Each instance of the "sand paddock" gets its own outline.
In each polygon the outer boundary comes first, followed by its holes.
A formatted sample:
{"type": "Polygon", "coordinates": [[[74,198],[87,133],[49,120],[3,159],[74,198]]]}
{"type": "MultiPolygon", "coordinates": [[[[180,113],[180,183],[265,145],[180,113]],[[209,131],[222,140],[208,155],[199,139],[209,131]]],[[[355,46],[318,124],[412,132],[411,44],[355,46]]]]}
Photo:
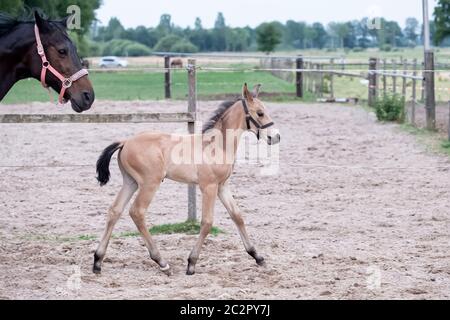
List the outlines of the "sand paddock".
{"type": "MultiPolygon", "coordinates": [[[[179,235],[161,235],[155,237],[162,254],[172,266],[175,275],[170,278],[161,273],[150,259],[141,238],[119,237],[112,240],[100,277],[91,273],[93,252],[98,242],[90,236],[100,236],[104,227],[106,212],[120,186],[121,181],[115,160],[112,166],[113,178],[110,185],[100,189],[95,180],[95,162],[102,149],[112,142],[145,130],[183,131],[186,126],[177,124],[119,125],[68,124],[0,125],[1,166],[86,164],[92,166],[45,168],[0,168],[0,298],[5,299],[137,299],[379,299],[383,298],[416,299],[450,298],[450,162],[448,158],[433,154],[396,126],[377,123],[372,115],[360,108],[334,105],[267,104],[282,134],[280,173],[272,177],[260,177],[259,168],[243,165],[236,166],[231,186],[243,210],[250,237],[267,261],[267,267],[258,267],[244,251],[235,227],[222,206],[217,204],[214,224],[227,232],[216,237],[209,237],[200,257],[195,277],[185,276],[186,260],[197,236],[179,235]]],[[[147,221],[152,224],[179,222],[187,218],[186,186],[165,181],[149,211],[147,221]]],[[[140,111],[185,111],[184,102],[98,102],[93,112],[140,111]]],[[[35,104],[24,106],[0,106],[3,113],[51,112],[54,107],[48,104],[35,104]]],[[[124,214],[114,234],[136,230],[128,215],[124,214]]],[[[199,109],[204,120],[218,102],[200,102],[199,109]]]]}

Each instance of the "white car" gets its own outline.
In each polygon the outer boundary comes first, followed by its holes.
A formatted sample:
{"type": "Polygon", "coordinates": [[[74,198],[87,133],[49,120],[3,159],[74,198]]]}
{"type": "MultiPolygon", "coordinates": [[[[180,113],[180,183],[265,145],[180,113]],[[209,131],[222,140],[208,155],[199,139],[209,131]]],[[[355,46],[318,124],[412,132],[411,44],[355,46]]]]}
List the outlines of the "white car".
{"type": "Polygon", "coordinates": [[[128,62],[125,60],[120,59],[117,57],[102,57],[99,64],[100,68],[125,68],[128,66],[128,62]]]}

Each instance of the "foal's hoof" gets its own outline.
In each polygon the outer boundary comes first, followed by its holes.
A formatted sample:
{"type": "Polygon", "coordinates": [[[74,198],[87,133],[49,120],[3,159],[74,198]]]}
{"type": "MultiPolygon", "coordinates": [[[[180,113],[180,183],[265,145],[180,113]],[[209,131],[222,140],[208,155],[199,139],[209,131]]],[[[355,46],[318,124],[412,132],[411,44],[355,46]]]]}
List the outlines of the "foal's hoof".
{"type": "Polygon", "coordinates": [[[186,275],[191,276],[195,274],[195,267],[191,265],[189,265],[187,269],[186,275]]]}
{"type": "Polygon", "coordinates": [[[169,265],[167,263],[167,266],[163,268],[164,267],[160,267],[160,270],[165,274],[170,277],[171,276],[173,275],[172,271],[169,265]]]}
{"type": "Polygon", "coordinates": [[[259,257],[255,259],[258,266],[265,267],[266,265],[265,259],[263,257],[259,257]]]}
{"type": "Polygon", "coordinates": [[[101,269],[102,271],[101,267],[98,267],[94,265],[93,268],[93,273],[95,274],[99,274],[97,275],[101,274],[101,269]]]}

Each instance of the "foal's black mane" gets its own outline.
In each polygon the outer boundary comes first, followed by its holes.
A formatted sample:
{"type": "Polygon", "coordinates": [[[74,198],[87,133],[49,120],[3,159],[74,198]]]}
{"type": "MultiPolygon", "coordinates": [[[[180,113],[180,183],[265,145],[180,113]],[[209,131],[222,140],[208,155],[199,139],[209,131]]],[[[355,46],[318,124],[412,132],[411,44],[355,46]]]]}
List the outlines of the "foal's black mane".
{"type": "Polygon", "coordinates": [[[218,121],[220,121],[227,110],[228,110],[240,99],[235,99],[237,100],[232,100],[223,102],[213,113],[209,120],[207,121],[203,127],[203,128],[202,132],[205,133],[210,130],[214,128],[218,121]]]}

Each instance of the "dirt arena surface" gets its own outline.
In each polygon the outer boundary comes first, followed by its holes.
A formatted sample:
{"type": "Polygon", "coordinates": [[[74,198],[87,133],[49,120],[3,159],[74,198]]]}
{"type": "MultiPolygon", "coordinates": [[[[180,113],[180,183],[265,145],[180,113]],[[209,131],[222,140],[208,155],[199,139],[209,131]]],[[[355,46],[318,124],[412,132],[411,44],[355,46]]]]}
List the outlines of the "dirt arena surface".
{"type": "MultiPolygon", "coordinates": [[[[101,276],[91,274],[94,249],[104,228],[106,212],[120,186],[121,181],[116,162],[112,164],[113,179],[110,185],[100,189],[95,180],[95,163],[100,152],[109,144],[144,130],[183,131],[186,125],[169,124],[147,125],[60,124],[0,125],[1,166],[86,164],[91,166],[67,168],[0,168],[0,299],[331,299],[450,299],[450,162],[448,158],[429,153],[426,148],[396,126],[380,124],[362,108],[333,105],[268,104],[271,113],[282,133],[280,174],[270,177],[259,176],[260,168],[247,165],[237,165],[230,184],[243,210],[250,236],[258,250],[267,259],[267,266],[261,268],[245,253],[236,229],[221,204],[216,206],[215,225],[227,232],[216,237],[209,237],[200,257],[195,276],[185,276],[186,261],[197,237],[185,235],[161,235],[155,237],[162,254],[173,268],[174,275],[170,278],[160,272],[151,260],[140,238],[117,237],[111,241],[101,276]]],[[[147,220],[151,225],[185,221],[187,214],[187,187],[166,180],[150,208],[147,220]]],[[[161,111],[185,111],[185,102],[98,102],[92,112],[161,111]]],[[[48,104],[35,104],[27,106],[1,106],[1,113],[51,112],[55,107],[48,104]]],[[[126,212],[118,223],[115,234],[137,230],[126,212]]],[[[200,115],[203,120],[217,106],[218,102],[200,102],[200,115]]]]}

